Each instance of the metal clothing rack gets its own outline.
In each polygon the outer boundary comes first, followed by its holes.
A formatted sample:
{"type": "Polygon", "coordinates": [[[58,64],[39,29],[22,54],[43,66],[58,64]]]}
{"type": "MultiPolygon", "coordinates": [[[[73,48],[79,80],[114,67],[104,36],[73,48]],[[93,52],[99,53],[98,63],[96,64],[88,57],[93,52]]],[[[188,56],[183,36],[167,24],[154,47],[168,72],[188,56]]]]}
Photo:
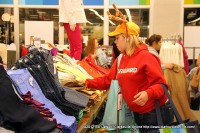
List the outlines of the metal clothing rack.
{"type": "MultiPolygon", "coordinates": [[[[192,58],[193,62],[192,67],[193,69],[196,65],[195,60],[196,60],[195,56],[196,54],[196,50],[199,49],[200,49],[200,47],[185,47],[185,49],[192,49],[193,51],[193,60],[192,58]]],[[[200,54],[200,53],[199,52],[199,54],[200,54]]]]}

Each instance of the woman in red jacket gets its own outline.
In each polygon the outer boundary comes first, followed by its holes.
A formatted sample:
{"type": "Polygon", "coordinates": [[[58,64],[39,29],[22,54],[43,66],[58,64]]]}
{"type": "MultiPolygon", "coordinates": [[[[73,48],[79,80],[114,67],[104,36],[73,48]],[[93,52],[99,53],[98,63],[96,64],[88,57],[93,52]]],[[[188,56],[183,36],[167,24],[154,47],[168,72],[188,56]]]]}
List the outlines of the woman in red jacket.
{"type": "MultiPolygon", "coordinates": [[[[161,113],[163,118],[163,124],[165,125],[171,123],[173,120],[173,114],[168,103],[168,100],[161,85],[162,84],[167,86],[161,70],[160,62],[159,58],[148,52],[147,45],[141,42],[138,37],[139,36],[140,28],[135,23],[132,22],[122,23],[112,32],[107,35],[111,36],[115,36],[115,42],[118,48],[122,52],[122,56],[118,71],[117,68],[117,59],[113,64],[110,70],[109,74],[103,77],[92,79],[87,79],[85,82],[88,88],[95,88],[101,90],[105,90],[109,88],[111,80],[115,79],[116,75],[120,85],[122,92],[123,98],[129,107],[134,113],[136,123],[140,126],[149,126],[153,125],[156,126],[158,125],[156,117],[155,104],[155,100],[158,100],[161,109],[161,113]]],[[[144,128],[139,130],[143,133],[151,129],[144,128]]]]}

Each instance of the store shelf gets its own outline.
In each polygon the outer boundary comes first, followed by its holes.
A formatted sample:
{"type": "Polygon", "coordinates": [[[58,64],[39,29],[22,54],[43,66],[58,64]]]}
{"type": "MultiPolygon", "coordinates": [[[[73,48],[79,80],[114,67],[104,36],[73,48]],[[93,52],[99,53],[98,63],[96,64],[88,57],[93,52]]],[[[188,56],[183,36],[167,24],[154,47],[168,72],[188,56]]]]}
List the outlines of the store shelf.
{"type": "Polygon", "coordinates": [[[103,105],[105,104],[105,101],[107,97],[108,93],[108,91],[107,91],[105,92],[104,92],[102,96],[101,101],[99,101],[99,102],[94,105],[96,106],[91,107],[90,112],[91,113],[88,113],[84,114],[82,118],[79,122],[78,124],[77,133],[85,133],[91,126],[92,121],[95,119],[103,105]]]}

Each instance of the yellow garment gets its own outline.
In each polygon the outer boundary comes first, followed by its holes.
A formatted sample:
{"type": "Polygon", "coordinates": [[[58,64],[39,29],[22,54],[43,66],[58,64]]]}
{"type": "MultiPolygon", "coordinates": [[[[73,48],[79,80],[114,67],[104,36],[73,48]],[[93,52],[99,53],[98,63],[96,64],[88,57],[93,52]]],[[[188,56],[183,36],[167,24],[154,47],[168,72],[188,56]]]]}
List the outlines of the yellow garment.
{"type": "Polygon", "coordinates": [[[56,63],[56,68],[60,71],[66,72],[67,73],[72,74],[76,76],[76,80],[86,80],[88,77],[84,74],[78,69],[71,66],[69,66],[59,62],[56,63]]]}

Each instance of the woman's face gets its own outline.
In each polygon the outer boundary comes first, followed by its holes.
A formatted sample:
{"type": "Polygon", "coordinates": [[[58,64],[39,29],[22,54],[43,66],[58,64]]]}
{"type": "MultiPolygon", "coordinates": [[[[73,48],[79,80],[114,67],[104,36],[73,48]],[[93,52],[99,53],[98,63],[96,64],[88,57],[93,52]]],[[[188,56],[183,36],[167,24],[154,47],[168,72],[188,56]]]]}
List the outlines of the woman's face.
{"type": "Polygon", "coordinates": [[[158,50],[159,51],[161,47],[161,41],[160,41],[156,43],[156,50],[158,50]]]}
{"type": "Polygon", "coordinates": [[[95,44],[95,49],[99,47],[98,46],[99,44],[97,39],[96,38],[94,42],[95,44]]]}
{"type": "Polygon", "coordinates": [[[155,42],[157,41],[154,41],[152,47],[156,49],[158,52],[160,50],[161,46],[161,41],[155,42]]]}
{"type": "Polygon", "coordinates": [[[124,38],[122,35],[122,34],[115,36],[115,41],[116,45],[120,52],[121,51],[122,52],[126,50],[125,36],[124,38]]]}

